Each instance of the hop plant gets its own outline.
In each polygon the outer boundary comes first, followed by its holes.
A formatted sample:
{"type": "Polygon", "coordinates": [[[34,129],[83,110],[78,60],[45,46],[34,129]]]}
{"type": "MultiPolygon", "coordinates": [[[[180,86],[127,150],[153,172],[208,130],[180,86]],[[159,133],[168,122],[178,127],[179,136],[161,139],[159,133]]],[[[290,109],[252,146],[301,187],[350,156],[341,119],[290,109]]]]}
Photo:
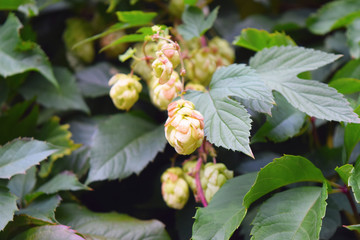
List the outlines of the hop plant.
{"type": "Polygon", "coordinates": [[[186,100],[180,99],[180,100],[170,103],[168,107],[168,118],[165,124],[165,135],[170,145],[174,147],[177,153],[184,155],[190,154],[200,147],[203,141],[204,137],[204,121],[203,117],[201,113],[195,110],[195,105],[191,102],[186,100]]]}
{"type": "Polygon", "coordinates": [[[161,178],[162,186],[161,185],[162,195],[164,200],[169,207],[176,209],[182,209],[187,202],[189,197],[189,192],[188,185],[183,178],[183,172],[181,168],[177,167],[173,167],[168,169],[162,174],[161,178]]]}
{"type": "Polygon", "coordinates": [[[118,109],[127,111],[135,104],[139,97],[139,93],[142,91],[142,86],[139,82],[140,78],[134,75],[116,74],[109,81],[109,85],[112,86],[110,90],[110,96],[114,104],[118,109]]]}
{"type": "Polygon", "coordinates": [[[171,75],[173,71],[173,65],[169,59],[163,54],[159,52],[157,52],[158,54],[157,53],[158,58],[152,63],[152,69],[153,67],[155,77],[159,78],[159,83],[162,84],[163,84],[170,80],[171,75]]]}
{"type": "Polygon", "coordinates": [[[215,37],[209,41],[209,47],[214,55],[217,57],[217,66],[226,66],[231,64],[234,63],[235,58],[235,54],[234,50],[231,46],[226,40],[219,37],[215,37]]]}
{"type": "Polygon", "coordinates": [[[168,106],[171,102],[178,94],[179,91],[181,91],[182,85],[178,73],[174,71],[171,76],[169,81],[168,82],[164,84],[160,84],[158,78],[154,77],[153,77],[151,82],[150,85],[150,96],[152,103],[156,106],[161,110],[166,110],[168,106]]]}
{"type": "Polygon", "coordinates": [[[189,82],[188,82],[185,87],[185,90],[192,90],[204,92],[206,91],[206,88],[202,85],[197,83],[189,82]]]}
{"type": "Polygon", "coordinates": [[[204,173],[202,177],[201,176],[201,181],[207,202],[210,202],[212,198],[214,195],[227,180],[233,178],[233,171],[228,170],[224,164],[220,163],[215,164],[211,162],[204,165],[204,173]]]}
{"type": "Polygon", "coordinates": [[[202,49],[197,49],[193,51],[190,55],[190,58],[185,60],[185,65],[187,76],[192,82],[201,84],[205,86],[209,85],[211,78],[217,67],[217,59],[215,55],[211,52],[209,48],[200,48],[202,49]]]}

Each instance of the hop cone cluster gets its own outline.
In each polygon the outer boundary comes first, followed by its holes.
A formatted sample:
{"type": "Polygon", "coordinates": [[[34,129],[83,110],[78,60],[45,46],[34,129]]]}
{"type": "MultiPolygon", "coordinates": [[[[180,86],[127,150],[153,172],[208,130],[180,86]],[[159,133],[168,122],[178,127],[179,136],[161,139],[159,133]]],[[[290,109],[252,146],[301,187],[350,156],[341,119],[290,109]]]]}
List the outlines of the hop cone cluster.
{"type": "Polygon", "coordinates": [[[191,102],[182,99],[171,103],[168,107],[168,118],[165,124],[165,135],[170,145],[174,147],[177,153],[184,155],[188,155],[194,152],[197,148],[201,146],[204,138],[204,121],[203,117],[201,113],[195,110],[195,105],[191,102]]]}
{"type": "Polygon", "coordinates": [[[181,168],[177,167],[173,167],[168,169],[162,174],[161,178],[162,186],[161,185],[162,195],[164,200],[169,207],[176,209],[182,209],[188,200],[189,196],[189,192],[188,185],[183,177],[183,172],[181,168]]]}
{"type": "Polygon", "coordinates": [[[110,96],[114,104],[118,109],[127,111],[135,104],[139,97],[139,93],[142,91],[142,86],[139,82],[140,78],[134,75],[116,74],[109,81],[109,85],[112,85],[110,92],[110,96]]]}

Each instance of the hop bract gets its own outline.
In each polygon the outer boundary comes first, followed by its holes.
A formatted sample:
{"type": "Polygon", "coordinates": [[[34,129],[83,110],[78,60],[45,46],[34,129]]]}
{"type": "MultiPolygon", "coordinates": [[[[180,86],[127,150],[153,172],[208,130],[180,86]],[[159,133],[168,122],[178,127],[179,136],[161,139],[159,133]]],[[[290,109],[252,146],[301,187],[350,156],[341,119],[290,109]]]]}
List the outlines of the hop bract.
{"type": "Polygon", "coordinates": [[[233,171],[228,170],[224,164],[220,163],[215,164],[213,163],[207,163],[204,167],[204,173],[202,177],[201,176],[201,181],[207,202],[210,202],[212,198],[214,195],[227,180],[233,178],[233,171]]]}
{"type": "Polygon", "coordinates": [[[194,103],[182,99],[177,101],[170,103],[168,107],[168,118],[165,124],[165,135],[170,145],[174,147],[177,153],[184,155],[190,154],[200,147],[203,141],[204,137],[204,121],[203,117],[201,113],[195,110],[194,103]]]}
{"type": "Polygon", "coordinates": [[[151,83],[150,84],[150,96],[151,100],[155,106],[156,106],[161,110],[166,110],[168,106],[171,102],[178,94],[179,91],[181,91],[182,85],[178,73],[174,71],[171,76],[169,81],[168,82],[164,84],[160,84],[158,78],[154,77],[153,78],[151,83]]]}
{"type": "MultiPolygon", "coordinates": [[[[180,61],[180,57],[178,49],[179,49],[179,46],[175,44],[171,43],[163,43],[165,44],[161,44],[161,48],[159,52],[163,53],[162,54],[170,60],[173,66],[173,68],[175,68],[179,65],[180,61]]],[[[157,53],[159,54],[161,53],[157,53]]]]}
{"type": "Polygon", "coordinates": [[[139,93],[142,91],[142,86],[139,82],[140,78],[134,75],[116,74],[109,81],[109,85],[112,85],[110,92],[110,96],[114,104],[118,109],[123,110],[128,110],[135,104],[139,97],[139,93]]]}
{"type": "Polygon", "coordinates": [[[186,182],[183,178],[183,172],[181,168],[177,167],[173,167],[168,169],[162,174],[161,178],[162,186],[161,185],[162,195],[164,200],[169,207],[176,209],[182,209],[187,202],[189,197],[189,191],[188,186],[186,182]]]}
{"type": "Polygon", "coordinates": [[[158,54],[157,53],[158,57],[152,64],[152,67],[154,71],[154,75],[158,78],[159,78],[159,83],[162,84],[163,84],[170,80],[171,75],[173,71],[173,65],[169,59],[163,54],[158,54]]]}

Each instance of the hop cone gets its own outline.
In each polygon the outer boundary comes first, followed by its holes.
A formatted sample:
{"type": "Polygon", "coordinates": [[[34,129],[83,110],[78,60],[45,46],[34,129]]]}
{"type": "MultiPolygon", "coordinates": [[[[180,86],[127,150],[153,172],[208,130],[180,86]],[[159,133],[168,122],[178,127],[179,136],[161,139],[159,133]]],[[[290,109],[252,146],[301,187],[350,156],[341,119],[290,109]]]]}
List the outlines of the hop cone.
{"type": "Polygon", "coordinates": [[[135,104],[139,97],[139,93],[142,91],[142,86],[139,82],[140,78],[134,75],[130,76],[125,74],[115,74],[109,81],[109,85],[112,85],[110,92],[110,96],[114,104],[118,109],[127,111],[135,104]]]}
{"type": "Polygon", "coordinates": [[[234,50],[228,42],[224,39],[218,38],[220,37],[216,37],[209,41],[209,46],[211,50],[211,51],[217,58],[217,66],[226,66],[231,64],[234,63],[235,58],[235,54],[234,50]]]}
{"type": "Polygon", "coordinates": [[[189,197],[189,191],[188,186],[186,182],[183,178],[183,172],[181,168],[177,167],[173,167],[168,169],[162,174],[161,178],[162,186],[161,185],[162,195],[164,200],[169,207],[176,209],[182,209],[187,202],[189,197]]]}
{"type": "MultiPolygon", "coordinates": [[[[146,61],[143,60],[139,61],[133,60],[132,65],[134,72],[141,76],[142,78],[148,82],[151,80],[152,76],[152,69],[151,67],[147,65],[146,61]]],[[[155,59],[156,57],[157,44],[154,42],[149,42],[145,47],[145,51],[147,56],[155,59]]],[[[136,52],[134,56],[140,59],[144,57],[143,44],[139,43],[135,45],[136,52]]],[[[151,65],[154,60],[149,60],[151,65]]]]}
{"type": "Polygon", "coordinates": [[[184,155],[188,155],[195,151],[202,144],[204,137],[204,120],[202,114],[194,109],[194,105],[192,102],[181,99],[171,103],[168,107],[168,118],[165,124],[165,135],[170,145],[174,147],[177,153],[184,155]]]}
{"type": "Polygon", "coordinates": [[[173,65],[171,62],[164,54],[157,52],[158,58],[152,63],[152,67],[154,71],[154,75],[158,78],[159,78],[159,83],[162,84],[163,84],[170,80],[171,75],[173,71],[173,65]]]}

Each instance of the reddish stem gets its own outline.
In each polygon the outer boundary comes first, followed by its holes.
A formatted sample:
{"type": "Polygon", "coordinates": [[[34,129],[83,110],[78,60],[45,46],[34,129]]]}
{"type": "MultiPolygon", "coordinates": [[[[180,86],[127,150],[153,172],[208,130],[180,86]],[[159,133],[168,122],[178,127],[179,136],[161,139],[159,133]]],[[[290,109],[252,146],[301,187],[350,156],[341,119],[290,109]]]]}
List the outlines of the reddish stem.
{"type": "Polygon", "coordinates": [[[207,47],[207,42],[205,36],[201,36],[200,38],[200,42],[202,47],[207,47]]]}
{"type": "Polygon", "coordinates": [[[200,159],[198,159],[195,171],[196,173],[195,177],[195,181],[197,189],[197,196],[200,200],[204,207],[207,207],[208,203],[207,202],[201,185],[200,174],[200,173],[202,162],[203,161],[201,157],[198,158],[200,159]]]}

